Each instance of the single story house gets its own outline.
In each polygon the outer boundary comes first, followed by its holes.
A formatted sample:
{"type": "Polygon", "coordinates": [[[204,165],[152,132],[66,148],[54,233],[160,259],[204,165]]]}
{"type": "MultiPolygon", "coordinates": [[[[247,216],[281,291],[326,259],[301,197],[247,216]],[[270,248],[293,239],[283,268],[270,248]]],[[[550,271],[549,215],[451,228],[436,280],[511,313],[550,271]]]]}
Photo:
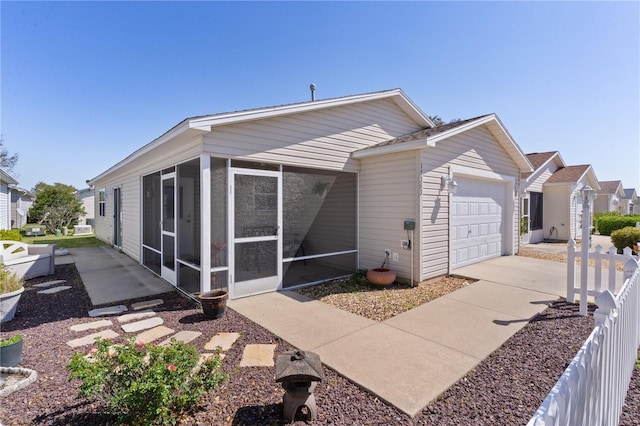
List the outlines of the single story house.
{"type": "Polygon", "coordinates": [[[78,225],[88,225],[94,227],[95,219],[95,196],[94,192],[92,188],[84,188],[76,191],[75,195],[77,199],[81,202],[86,212],[86,215],[83,215],[79,218],[78,225]]]}
{"type": "Polygon", "coordinates": [[[11,190],[10,185],[16,185],[19,183],[4,170],[0,168],[0,229],[4,230],[11,229],[11,190]]]}
{"type": "Polygon", "coordinates": [[[11,193],[11,228],[22,229],[28,222],[28,212],[36,198],[34,194],[27,190],[14,185],[10,187],[11,193]]]}
{"type": "Polygon", "coordinates": [[[621,214],[640,214],[640,204],[638,201],[638,197],[635,188],[624,188],[623,190],[625,195],[621,200],[621,214]]]}
{"type": "Polygon", "coordinates": [[[360,268],[379,268],[389,250],[388,266],[403,280],[415,282],[447,274],[456,268],[497,256],[518,253],[519,189],[520,174],[533,168],[495,113],[437,127],[401,89],[189,118],[87,182],[96,192],[95,234],[188,294],[226,288],[231,298],[302,286],[352,274],[360,268]]]}
{"type": "Polygon", "coordinates": [[[621,201],[625,196],[625,194],[622,183],[618,180],[612,181],[599,181],[600,189],[596,193],[596,198],[594,202],[594,213],[605,212],[618,212],[625,214],[622,210],[623,207],[621,201]]]}
{"type": "Polygon", "coordinates": [[[522,243],[537,243],[546,239],[567,241],[571,239],[577,240],[581,239],[582,219],[582,199],[580,190],[587,185],[596,190],[600,188],[595,174],[591,165],[567,166],[558,151],[526,154],[534,169],[533,172],[522,173],[521,233],[522,243]]]}

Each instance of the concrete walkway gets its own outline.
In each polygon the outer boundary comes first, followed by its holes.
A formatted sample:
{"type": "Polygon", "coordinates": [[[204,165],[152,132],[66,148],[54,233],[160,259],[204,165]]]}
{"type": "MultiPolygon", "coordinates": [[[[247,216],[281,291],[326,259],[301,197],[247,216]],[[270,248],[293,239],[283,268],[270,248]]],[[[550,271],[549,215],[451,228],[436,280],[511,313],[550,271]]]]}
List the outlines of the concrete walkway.
{"type": "Polygon", "coordinates": [[[289,291],[270,293],[229,301],[228,306],[269,330],[298,348],[315,352],[319,355],[323,363],[412,417],[478,364],[555,300],[566,295],[566,264],[518,256],[504,256],[456,270],[454,274],[480,280],[471,285],[413,309],[383,322],[369,320],[289,291]]]}
{"type": "MultiPolygon", "coordinates": [[[[504,256],[456,270],[454,274],[480,280],[473,284],[383,322],[378,322],[355,315],[289,291],[271,293],[229,301],[228,306],[300,349],[316,352],[326,365],[400,410],[413,416],[483,360],[550,303],[566,294],[566,264],[518,256],[504,256]]],[[[108,304],[172,291],[173,287],[118,251],[106,246],[102,247],[71,249],[69,256],[56,257],[56,264],[74,262],[94,305],[108,304]]]]}

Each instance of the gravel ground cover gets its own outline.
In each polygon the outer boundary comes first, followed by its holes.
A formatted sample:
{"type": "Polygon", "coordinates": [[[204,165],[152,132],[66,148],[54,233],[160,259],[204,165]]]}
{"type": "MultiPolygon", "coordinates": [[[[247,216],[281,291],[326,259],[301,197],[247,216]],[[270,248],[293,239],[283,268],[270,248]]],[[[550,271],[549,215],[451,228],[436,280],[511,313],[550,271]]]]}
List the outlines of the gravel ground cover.
{"type": "MultiPolygon", "coordinates": [[[[499,425],[524,424],[539,405],[592,329],[594,319],[577,315],[578,306],[559,301],[548,308],[474,369],[412,419],[369,394],[326,367],[325,378],[315,390],[319,417],[312,423],[318,425],[499,425]]],[[[0,334],[3,338],[18,332],[25,336],[23,366],[36,370],[40,376],[36,382],[0,401],[0,422],[5,425],[105,425],[114,419],[101,411],[101,407],[89,401],[76,398],[79,383],[69,382],[65,367],[74,350],[64,343],[77,336],[68,327],[91,320],[86,315],[92,307],[74,265],[56,266],[56,276],[30,280],[13,321],[3,325],[0,334]],[[38,294],[33,284],[54,279],[67,279],[72,289],[50,295],[38,294]]],[[[217,332],[239,332],[241,337],[226,354],[223,367],[231,379],[214,392],[205,396],[197,410],[182,421],[182,425],[273,425],[281,423],[282,389],[274,382],[275,371],[273,367],[238,368],[244,346],[251,343],[276,343],[276,355],[295,349],[266,330],[230,309],[219,320],[205,320],[199,308],[175,293],[162,294],[165,304],[154,308],[166,326],[177,330],[203,331],[203,335],[193,342],[200,347],[217,332]]],[[[621,425],[637,424],[637,415],[640,411],[640,370],[636,368],[621,425]]],[[[293,424],[301,425],[306,423],[300,419],[293,424]]]]}

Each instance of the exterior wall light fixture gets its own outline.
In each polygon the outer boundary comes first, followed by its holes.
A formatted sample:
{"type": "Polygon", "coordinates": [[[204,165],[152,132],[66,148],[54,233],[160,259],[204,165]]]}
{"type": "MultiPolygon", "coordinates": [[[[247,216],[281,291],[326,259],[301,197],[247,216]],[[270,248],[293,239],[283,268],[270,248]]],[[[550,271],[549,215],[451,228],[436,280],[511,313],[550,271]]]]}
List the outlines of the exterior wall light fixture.
{"type": "Polygon", "coordinates": [[[455,194],[457,190],[458,184],[452,177],[445,175],[444,174],[441,178],[441,190],[445,190],[446,189],[449,193],[454,194],[455,194]]]}

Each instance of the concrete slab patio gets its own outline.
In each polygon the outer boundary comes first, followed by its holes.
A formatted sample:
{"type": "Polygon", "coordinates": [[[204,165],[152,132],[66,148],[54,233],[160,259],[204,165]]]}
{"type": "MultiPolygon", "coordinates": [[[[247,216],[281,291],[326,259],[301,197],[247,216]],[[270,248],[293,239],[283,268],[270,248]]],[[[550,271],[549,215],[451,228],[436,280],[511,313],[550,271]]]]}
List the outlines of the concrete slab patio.
{"type": "Polygon", "coordinates": [[[136,261],[122,253],[108,246],[92,247],[70,249],[70,255],[74,262],[81,276],[86,289],[93,305],[100,305],[165,293],[174,290],[174,287],[137,263],[136,261]]]}

